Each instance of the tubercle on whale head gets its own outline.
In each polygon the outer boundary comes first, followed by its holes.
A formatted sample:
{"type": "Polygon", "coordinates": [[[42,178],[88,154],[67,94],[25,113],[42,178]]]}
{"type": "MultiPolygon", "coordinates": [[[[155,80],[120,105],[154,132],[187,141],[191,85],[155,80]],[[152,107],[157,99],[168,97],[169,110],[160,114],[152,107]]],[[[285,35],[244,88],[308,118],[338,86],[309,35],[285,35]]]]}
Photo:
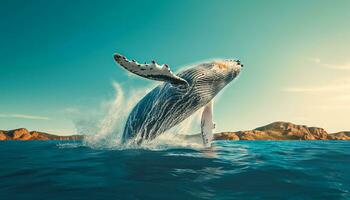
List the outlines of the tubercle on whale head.
{"type": "Polygon", "coordinates": [[[215,65],[220,69],[224,70],[228,70],[239,71],[243,68],[243,65],[240,60],[226,59],[228,60],[216,60],[212,63],[215,65]]]}
{"type": "Polygon", "coordinates": [[[237,77],[243,68],[243,65],[240,60],[228,59],[222,59],[220,60],[216,60],[211,63],[213,67],[212,66],[212,70],[216,71],[218,73],[225,74],[225,78],[224,79],[229,82],[233,80],[233,79],[237,77]]]}

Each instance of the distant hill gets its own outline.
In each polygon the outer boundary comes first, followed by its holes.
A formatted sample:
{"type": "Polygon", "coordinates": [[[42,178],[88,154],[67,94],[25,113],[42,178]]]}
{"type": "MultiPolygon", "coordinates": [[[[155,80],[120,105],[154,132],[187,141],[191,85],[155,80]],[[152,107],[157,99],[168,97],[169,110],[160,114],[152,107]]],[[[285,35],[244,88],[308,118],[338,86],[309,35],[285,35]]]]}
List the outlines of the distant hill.
{"type": "Polygon", "coordinates": [[[223,132],[215,134],[215,139],[218,140],[350,140],[350,132],[327,133],[323,128],[315,127],[310,127],[303,125],[298,125],[288,122],[273,122],[273,123],[251,130],[232,132],[223,132]]]}
{"type": "Polygon", "coordinates": [[[18,129],[6,131],[0,130],[0,140],[80,140],[84,137],[80,135],[63,136],[60,136],[46,133],[42,132],[34,131],[29,132],[27,129],[23,128],[20,128],[18,129]]]}
{"type": "MultiPolygon", "coordinates": [[[[350,140],[350,131],[346,131],[335,133],[327,133],[323,128],[315,127],[310,127],[303,125],[298,125],[288,122],[273,122],[273,123],[251,130],[232,132],[225,132],[217,133],[213,136],[215,140],[350,140]]],[[[0,140],[82,140],[84,136],[80,135],[61,136],[35,131],[29,132],[26,128],[21,128],[19,129],[4,131],[0,131],[0,140]]]]}

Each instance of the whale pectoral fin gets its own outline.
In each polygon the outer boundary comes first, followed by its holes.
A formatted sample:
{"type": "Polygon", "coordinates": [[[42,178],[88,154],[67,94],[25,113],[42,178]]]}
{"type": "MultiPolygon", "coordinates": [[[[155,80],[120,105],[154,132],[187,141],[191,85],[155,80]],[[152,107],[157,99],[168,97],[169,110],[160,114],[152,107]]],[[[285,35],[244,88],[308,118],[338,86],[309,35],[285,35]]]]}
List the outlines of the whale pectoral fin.
{"type": "Polygon", "coordinates": [[[213,129],[215,128],[215,124],[213,122],[213,116],[212,101],[210,101],[204,108],[202,113],[201,124],[201,133],[203,141],[204,146],[209,147],[210,147],[213,139],[213,129]]]}
{"type": "Polygon", "coordinates": [[[175,85],[188,85],[187,81],[184,79],[176,75],[170,70],[169,66],[165,64],[161,65],[158,65],[155,61],[151,61],[153,62],[149,64],[141,64],[134,60],[129,60],[125,57],[119,54],[115,54],[114,57],[115,61],[124,68],[130,72],[145,78],[153,80],[169,82],[175,85]]]}

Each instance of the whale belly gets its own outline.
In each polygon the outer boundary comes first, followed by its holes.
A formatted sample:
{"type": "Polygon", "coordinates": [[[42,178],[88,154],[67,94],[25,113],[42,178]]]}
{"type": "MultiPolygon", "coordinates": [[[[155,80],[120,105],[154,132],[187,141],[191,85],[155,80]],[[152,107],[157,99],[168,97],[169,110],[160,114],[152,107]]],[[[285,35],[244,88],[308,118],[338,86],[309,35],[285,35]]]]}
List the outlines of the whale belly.
{"type": "Polygon", "coordinates": [[[135,138],[137,143],[146,140],[154,139],[158,135],[178,124],[187,118],[205,104],[195,95],[186,94],[186,92],[174,87],[167,83],[159,86],[146,95],[132,110],[127,120],[123,135],[123,141],[135,138]]]}
{"type": "Polygon", "coordinates": [[[183,88],[174,86],[170,83],[165,83],[155,88],[139,101],[130,113],[125,126],[122,139],[124,143],[129,140],[132,140],[138,144],[145,140],[151,140],[160,134],[173,127],[183,121],[199,109],[209,103],[219,90],[214,89],[208,80],[200,81],[198,78],[199,74],[198,70],[187,71],[182,77],[188,81],[190,85],[188,88],[183,88]]]}

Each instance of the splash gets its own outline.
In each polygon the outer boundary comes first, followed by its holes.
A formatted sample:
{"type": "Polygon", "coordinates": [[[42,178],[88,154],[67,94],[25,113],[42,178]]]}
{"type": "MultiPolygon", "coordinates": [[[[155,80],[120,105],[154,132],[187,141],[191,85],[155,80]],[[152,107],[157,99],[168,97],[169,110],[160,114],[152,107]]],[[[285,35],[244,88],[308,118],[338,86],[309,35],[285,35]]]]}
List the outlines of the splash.
{"type": "Polygon", "coordinates": [[[120,84],[116,82],[113,82],[113,87],[115,91],[115,95],[113,99],[105,103],[104,104],[101,109],[103,114],[99,118],[101,119],[95,119],[93,123],[91,120],[83,126],[84,133],[81,133],[87,136],[84,142],[85,144],[93,148],[112,148],[120,145],[121,134],[123,131],[124,125],[129,112],[137,102],[148,90],[148,89],[139,90],[135,91],[131,94],[126,94],[120,84]],[[89,133],[85,133],[88,129],[89,133]],[[93,135],[90,131],[92,131],[93,135]]]}
{"type": "Polygon", "coordinates": [[[198,111],[190,117],[181,123],[162,134],[154,140],[146,142],[141,145],[121,144],[121,139],[125,123],[130,112],[140,99],[154,87],[154,85],[149,87],[137,90],[133,89],[131,94],[126,92],[119,83],[115,82],[114,81],[113,86],[115,93],[113,99],[105,103],[104,104],[101,109],[103,114],[99,116],[99,119],[89,120],[79,124],[78,133],[86,135],[86,139],[84,141],[84,145],[92,148],[105,149],[105,148],[112,149],[119,149],[138,148],[156,150],[181,147],[190,148],[202,148],[201,139],[193,139],[194,137],[190,138],[186,135],[200,132],[195,127],[200,128],[200,111],[198,111]]]}

